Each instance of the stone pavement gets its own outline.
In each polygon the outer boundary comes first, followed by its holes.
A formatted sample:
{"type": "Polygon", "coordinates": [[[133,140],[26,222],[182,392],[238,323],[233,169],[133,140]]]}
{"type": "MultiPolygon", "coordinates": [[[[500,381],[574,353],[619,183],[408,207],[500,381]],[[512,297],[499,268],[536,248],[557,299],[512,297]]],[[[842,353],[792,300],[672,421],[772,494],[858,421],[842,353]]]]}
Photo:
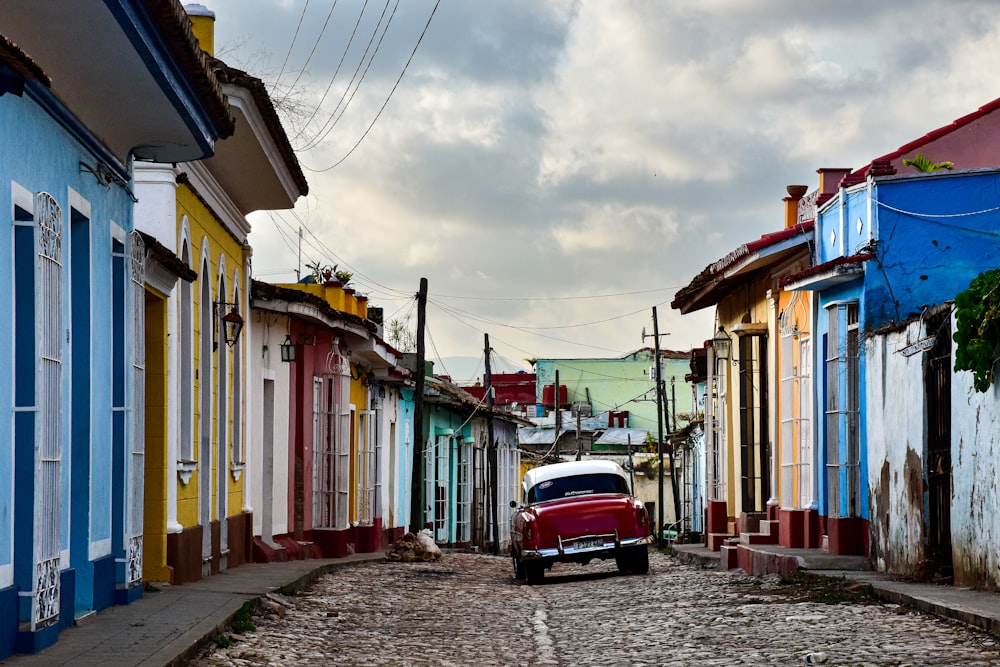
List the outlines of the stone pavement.
{"type": "Polygon", "coordinates": [[[146,591],[140,600],[126,606],[114,606],[88,618],[81,624],[63,631],[54,645],[35,655],[18,654],[0,661],[0,665],[18,666],[22,665],[88,667],[157,667],[183,665],[212,637],[223,632],[246,602],[254,602],[273,591],[293,592],[307,587],[322,575],[343,565],[374,560],[384,560],[384,553],[359,554],[339,559],[300,560],[278,563],[242,565],[192,583],[176,586],[157,584],[158,591],[146,591]]]}
{"type": "MultiPolygon", "coordinates": [[[[340,566],[385,560],[382,553],[356,555],[342,559],[310,560],[240,566],[200,581],[179,586],[159,585],[160,591],[146,591],[141,599],[131,605],[110,608],[61,633],[56,644],[37,655],[16,655],[0,661],[1,665],[60,665],[113,667],[183,665],[194,658],[213,636],[223,633],[245,602],[258,603],[269,593],[289,593],[305,589],[325,574],[338,571],[340,566]]],[[[817,574],[840,577],[871,585],[879,598],[959,621],[1000,636],[1000,595],[966,588],[895,580],[887,575],[856,569],[858,561],[833,558],[821,552],[791,554],[787,552],[779,555],[800,558],[800,566],[817,574]]],[[[697,545],[679,545],[674,547],[676,559],[710,571],[718,568],[718,554],[697,545]]],[[[505,558],[494,576],[513,582],[507,571],[509,564],[505,558]]],[[[478,606],[472,598],[464,603],[467,611],[478,606]]],[[[496,664],[503,664],[501,647],[497,646],[496,664]]],[[[628,585],[644,586],[641,577],[628,585]]],[[[439,574],[432,563],[428,574],[439,574]]],[[[779,551],[780,547],[753,547],[779,551]]],[[[526,586],[526,593],[535,596],[526,586]]]]}
{"type": "MultiPolygon", "coordinates": [[[[774,545],[754,545],[750,548],[757,553],[795,559],[799,568],[819,575],[842,577],[850,581],[871,585],[879,598],[891,602],[904,605],[939,616],[960,621],[1000,637],[1000,594],[965,587],[910,581],[871,571],[867,559],[859,556],[833,556],[821,550],[789,549],[774,545]]],[[[701,545],[675,545],[674,549],[679,559],[685,562],[714,569],[719,567],[720,555],[701,545]]]]}

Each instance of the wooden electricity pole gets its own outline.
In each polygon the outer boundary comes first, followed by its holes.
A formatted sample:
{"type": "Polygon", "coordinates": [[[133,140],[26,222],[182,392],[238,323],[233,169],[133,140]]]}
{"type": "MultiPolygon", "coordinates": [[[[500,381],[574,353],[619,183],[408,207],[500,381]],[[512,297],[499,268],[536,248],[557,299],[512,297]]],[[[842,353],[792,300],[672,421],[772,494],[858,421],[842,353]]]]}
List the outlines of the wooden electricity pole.
{"type": "Polygon", "coordinates": [[[422,497],[423,485],[423,398],[425,378],[425,344],[424,337],[428,283],[426,278],[421,278],[417,299],[417,319],[414,404],[412,447],[411,496],[410,519],[410,531],[417,534],[423,527],[423,501],[422,497]]]}
{"type": "Polygon", "coordinates": [[[487,410],[487,429],[488,443],[487,447],[489,474],[489,501],[492,526],[492,554],[499,554],[498,497],[498,455],[494,432],[493,412],[494,402],[490,356],[491,352],[488,334],[484,334],[485,347],[484,351],[485,357],[485,395],[487,410]]]}

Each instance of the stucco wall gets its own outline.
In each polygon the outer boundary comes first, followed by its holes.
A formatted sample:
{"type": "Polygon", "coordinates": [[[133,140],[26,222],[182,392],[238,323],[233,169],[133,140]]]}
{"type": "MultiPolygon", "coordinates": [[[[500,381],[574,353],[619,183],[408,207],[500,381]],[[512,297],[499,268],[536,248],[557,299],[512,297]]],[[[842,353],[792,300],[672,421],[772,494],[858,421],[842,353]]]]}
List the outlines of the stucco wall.
{"type": "Polygon", "coordinates": [[[279,345],[285,340],[286,317],[255,309],[249,319],[244,336],[248,336],[248,355],[255,363],[249,364],[249,394],[251,402],[247,411],[249,436],[248,449],[250,505],[253,509],[253,534],[269,539],[274,535],[289,533],[288,489],[290,484],[289,469],[290,364],[281,361],[279,345]],[[264,393],[265,381],[270,382],[273,419],[270,435],[264,431],[264,393]],[[263,484],[268,477],[272,480],[267,503],[263,484]],[[267,455],[264,450],[264,438],[269,436],[271,451],[267,455]],[[271,524],[269,534],[264,535],[262,531],[265,520],[271,524]]]}
{"type": "Polygon", "coordinates": [[[869,502],[872,558],[878,570],[908,576],[915,574],[925,559],[924,538],[924,476],[925,408],[922,354],[906,357],[896,352],[921,337],[920,323],[912,323],[906,331],[870,338],[865,343],[867,396],[865,405],[868,412],[867,427],[868,494],[869,502]]]}
{"type": "Polygon", "coordinates": [[[952,468],[953,500],[951,508],[951,537],[955,584],[1000,590],[1000,493],[998,489],[1000,446],[1000,390],[995,382],[987,393],[976,392],[972,387],[971,372],[959,372],[952,377],[952,468]]]}

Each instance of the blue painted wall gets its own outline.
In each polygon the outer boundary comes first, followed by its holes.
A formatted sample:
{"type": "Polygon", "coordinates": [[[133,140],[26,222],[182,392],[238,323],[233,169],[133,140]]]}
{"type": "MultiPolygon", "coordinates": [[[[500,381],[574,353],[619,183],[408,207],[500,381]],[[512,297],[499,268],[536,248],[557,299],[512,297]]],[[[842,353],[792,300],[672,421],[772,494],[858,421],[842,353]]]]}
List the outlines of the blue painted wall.
{"type": "MultiPolygon", "coordinates": [[[[64,337],[62,376],[62,438],[61,544],[70,559],[65,574],[74,580],[63,587],[61,605],[60,626],[67,627],[75,613],[99,607],[114,594],[114,579],[104,581],[96,591],[91,551],[107,552],[111,541],[112,496],[125,494],[124,480],[111,477],[110,440],[112,409],[110,391],[110,355],[114,332],[111,311],[111,221],[126,230],[132,227],[132,200],[120,186],[102,187],[91,174],[81,171],[80,163],[96,164],[96,156],[62,124],[54,120],[37,101],[53,104],[50,93],[30,83],[24,96],[0,95],[0,205],[11,226],[12,182],[32,193],[49,192],[62,208],[63,313],[64,337]],[[84,219],[86,205],[70,206],[76,195],[89,205],[89,219],[84,219]]],[[[36,422],[32,413],[19,413],[15,444],[8,438],[0,439],[0,479],[14,479],[15,446],[21,449],[16,465],[21,469],[13,495],[0,492],[0,536],[13,534],[13,539],[0,539],[0,568],[17,562],[13,583],[22,590],[30,590],[32,573],[34,492],[30,447],[36,422]]],[[[0,312],[8,313],[5,322],[33,323],[33,263],[26,256],[18,266],[11,265],[13,233],[0,234],[0,275],[7,276],[6,284],[22,291],[15,319],[13,289],[0,290],[0,312]]],[[[13,405],[12,359],[19,359],[16,377],[20,406],[34,403],[34,330],[19,331],[18,350],[29,354],[0,355],[0,400],[13,405]]],[[[11,327],[0,327],[0,349],[13,349],[14,333],[11,327]]],[[[0,411],[0,432],[13,430],[11,413],[0,411]]],[[[23,242],[33,244],[31,228],[22,228],[23,242]]],[[[75,128],[77,136],[86,130],[75,128]]]]}
{"type": "Polygon", "coordinates": [[[934,306],[954,298],[979,273],[1000,265],[1000,171],[990,170],[928,175],[876,182],[874,189],[878,261],[870,263],[865,276],[866,310],[863,316],[867,327],[874,328],[894,320],[901,321],[920,313],[925,306],[934,306]]]}
{"type": "MultiPolygon", "coordinates": [[[[396,426],[397,441],[394,445],[398,448],[400,465],[397,466],[396,478],[393,482],[399,490],[395,512],[397,526],[408,525],[410,513],[413,438],[413,415],[414,411],[413,390],[409,388],[401,388],[396,426]]],[[[410,527],[411,532],[420,527],[410,527]]]]}

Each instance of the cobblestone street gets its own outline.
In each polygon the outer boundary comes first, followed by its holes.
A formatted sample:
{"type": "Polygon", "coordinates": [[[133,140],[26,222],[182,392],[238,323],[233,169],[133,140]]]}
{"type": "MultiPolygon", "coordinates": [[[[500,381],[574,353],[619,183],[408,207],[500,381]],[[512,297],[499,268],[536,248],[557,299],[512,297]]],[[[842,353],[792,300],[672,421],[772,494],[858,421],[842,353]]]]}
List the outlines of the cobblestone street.
{"type": "Polygon", "coordinates": [[[313,587],[296,596],[269,595],[262,613],[251,618],[257,630],[232,636],[232,646],[207,651],[190,664],[200,667],[224,665],[742,665],[914,665],[1000,665],[1000,648],[994,638],[957,624],[893,605],[865,599],[858,591],[847,591],[850,602],[838,604],[809,600],[802,586],[788,586],[777,578],[757,579],[735,571],[728,573],[695,568],[659,554],[651,554],[649,576],[619,576],[612,561],[596,561],[587,566],[557,564],[546,576],[543,585],[531,587],[512,578],[509,558],[450,553],[434,563],[370,563],[342,568],[321,578],[313,587]]]}

